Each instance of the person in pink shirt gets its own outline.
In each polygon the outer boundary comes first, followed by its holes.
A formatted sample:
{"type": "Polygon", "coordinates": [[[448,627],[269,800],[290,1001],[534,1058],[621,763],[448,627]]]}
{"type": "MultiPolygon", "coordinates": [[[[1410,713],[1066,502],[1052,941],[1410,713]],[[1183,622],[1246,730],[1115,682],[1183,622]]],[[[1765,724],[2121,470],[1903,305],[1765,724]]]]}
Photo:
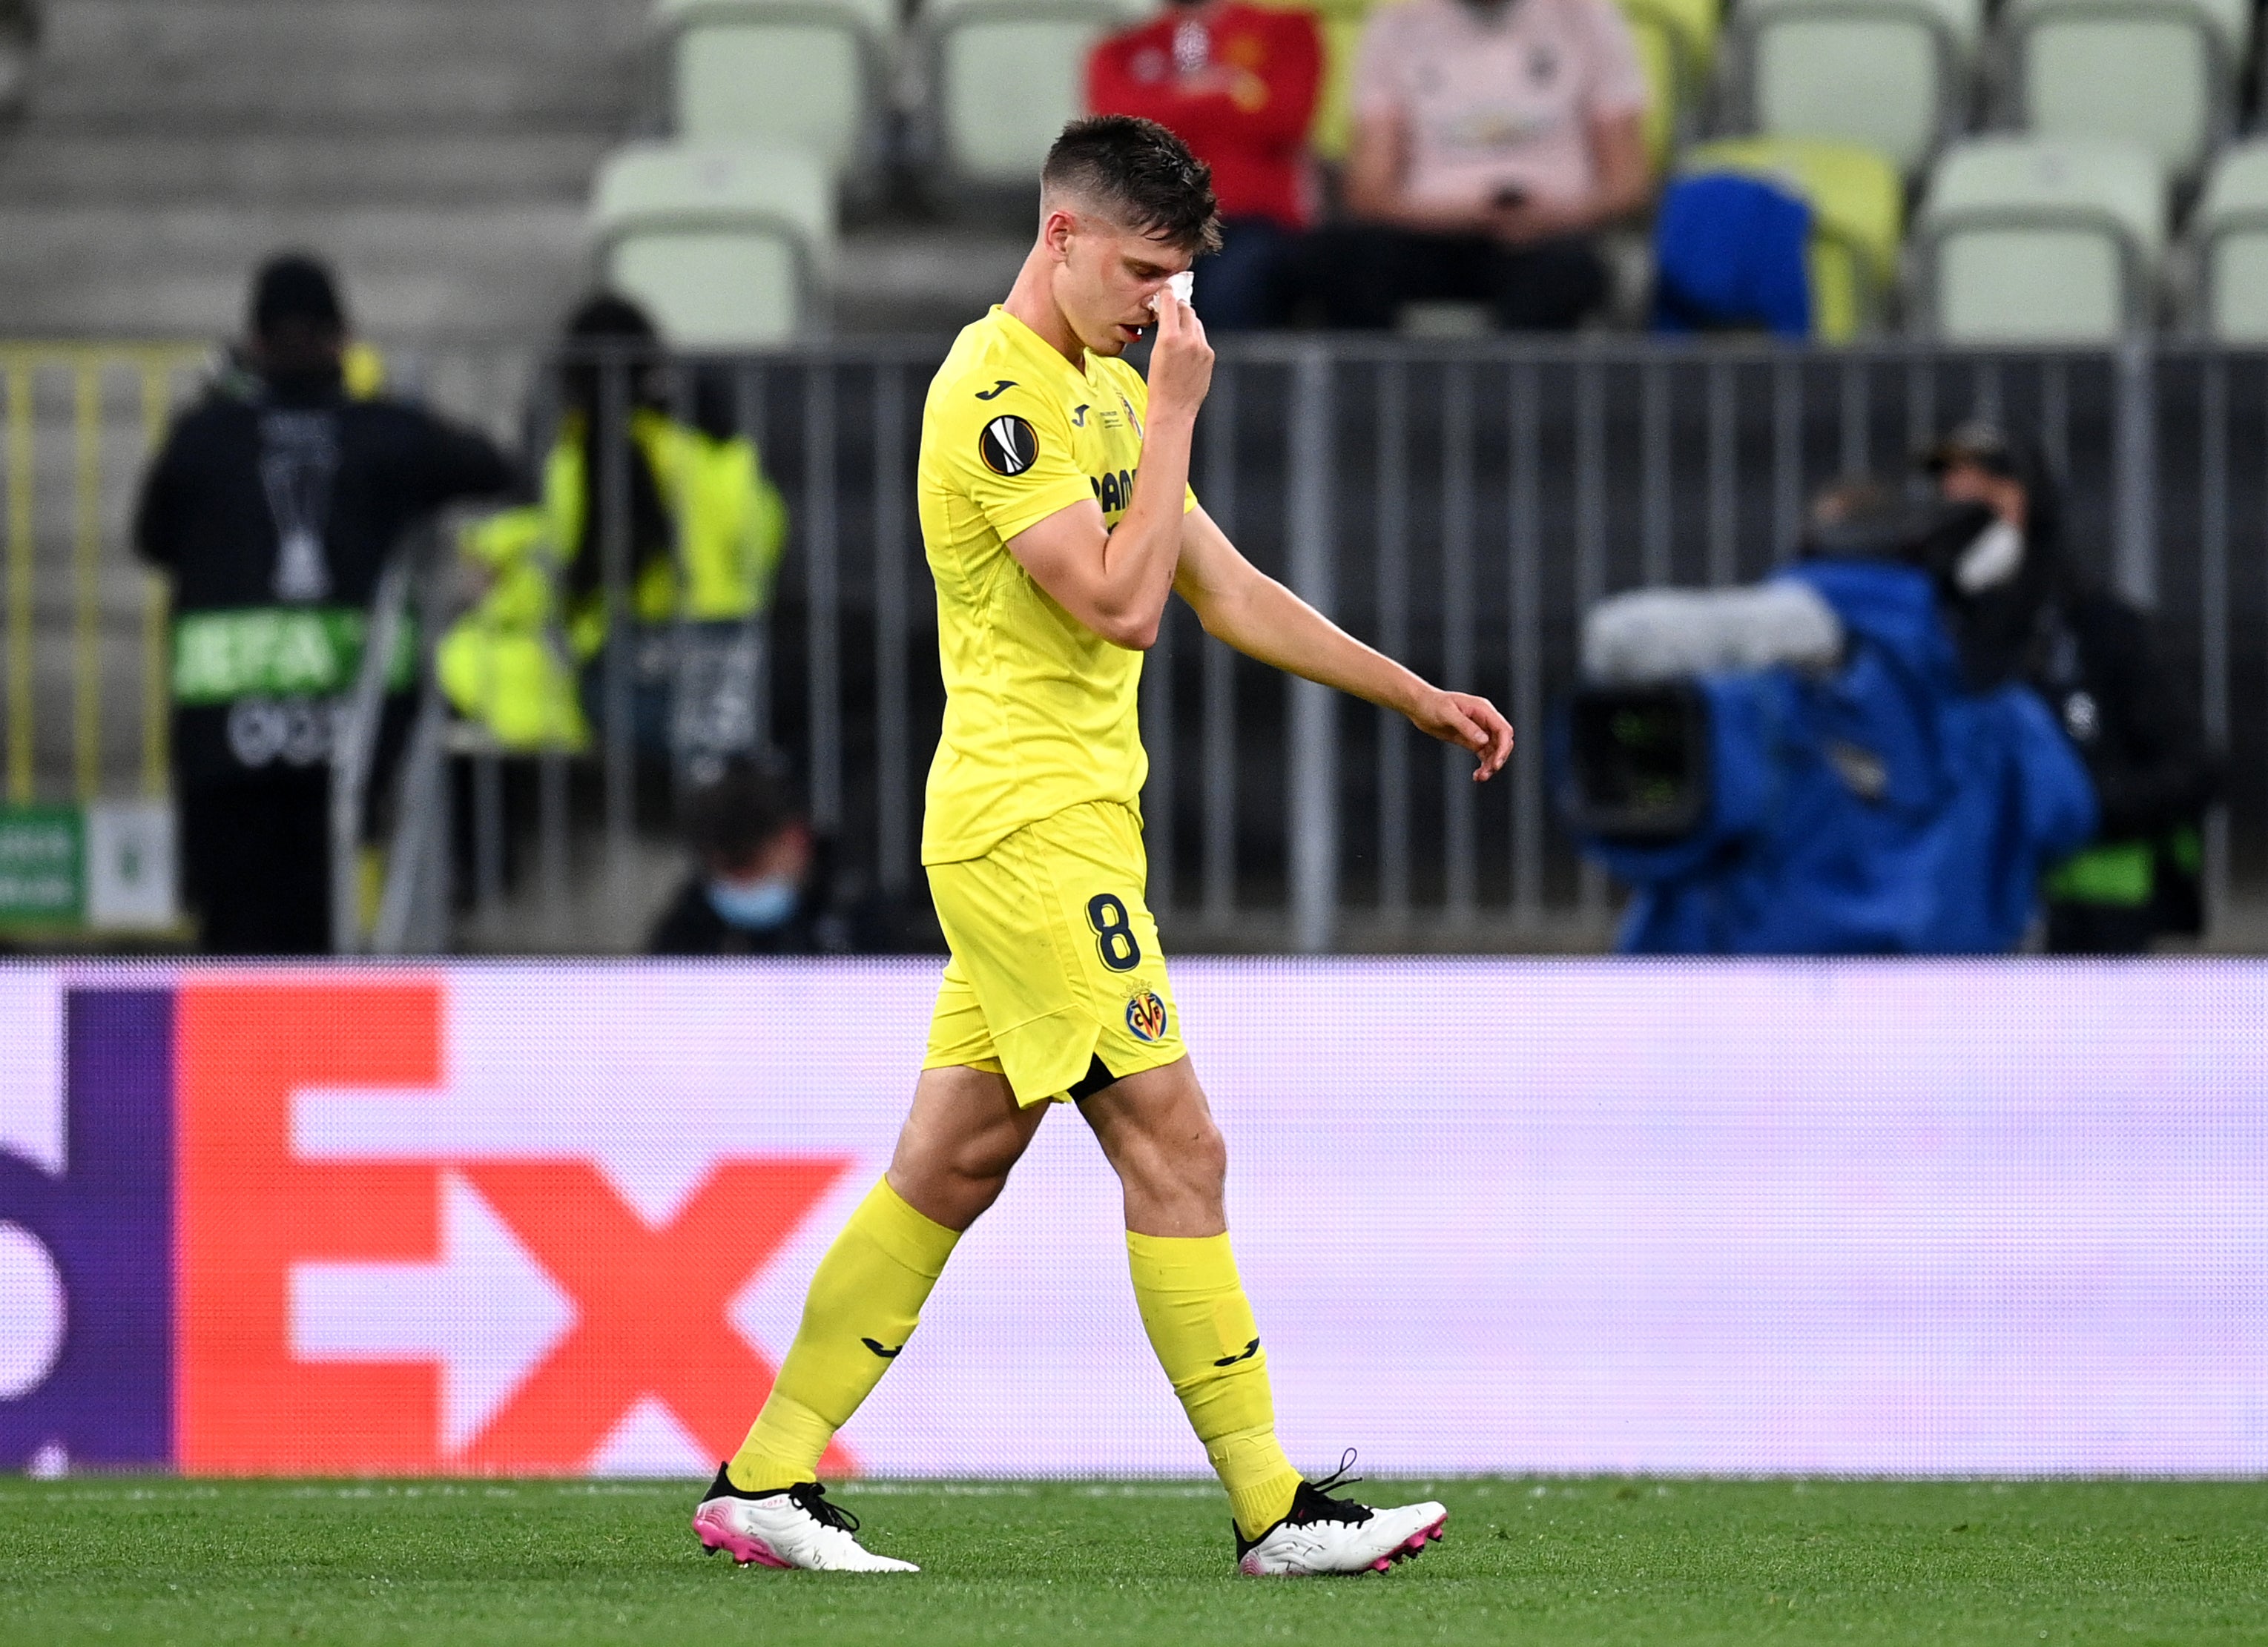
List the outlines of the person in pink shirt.
{"type": "Polygon", "coordinates": [[[1650,97],[1628,28],[1613,0],[1401,0],[1373,13],[1361,39],[1353,82],[1354,136],[1344,180],[1347,221],[1315,239],[1310,283],[1331,327],[1390,328],[1403,303],[1420,299],[1485,301],[1506,329],[1570,329],[1606,298],[1609,278],[1594,241],[1598,231],[1639,209],[1653,184],[1642,126],[1650,97]]]}

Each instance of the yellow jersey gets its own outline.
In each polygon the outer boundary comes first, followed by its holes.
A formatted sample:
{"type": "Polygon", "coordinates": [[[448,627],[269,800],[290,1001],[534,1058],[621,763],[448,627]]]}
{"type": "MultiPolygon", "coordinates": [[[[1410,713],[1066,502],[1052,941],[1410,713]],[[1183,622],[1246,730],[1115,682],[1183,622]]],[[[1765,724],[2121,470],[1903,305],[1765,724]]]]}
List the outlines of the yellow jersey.
{"type": "Polygon", "coordinates": [[[926,865],[981,857],[1013,831],[1086,802],[1138,804],[1148,766],[1138,732],[1138,698],[1142,654],[1116,646],[1079,621],[1042,589],[1004,546],[1010,538],[1086,497],[1098,500],[1107,525],[1115,526],[1128,504],[1141,452],[1147,386],[1124,361],[1087,357],[1082,371],[998,305],[960,334],[925,398],[917,473],[918,517],[937,592],[941,669],[947,695],[939,744],[928,777],[921,858],[926,865]]]}

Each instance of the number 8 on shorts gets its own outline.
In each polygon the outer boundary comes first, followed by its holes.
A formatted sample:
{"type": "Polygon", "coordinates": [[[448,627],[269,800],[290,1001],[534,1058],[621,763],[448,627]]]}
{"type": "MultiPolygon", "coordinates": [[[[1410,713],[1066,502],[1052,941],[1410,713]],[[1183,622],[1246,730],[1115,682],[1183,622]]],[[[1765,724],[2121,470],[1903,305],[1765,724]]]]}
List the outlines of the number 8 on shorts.
{"type": "Polygon", "coordinates": [[[1097,935],[1098,950],[1103,965],[1113,972],[1127,972],[1139,966],[1143,957],[1124,902],[1115,894],[1105,893],[1090,899],[1086,906],[1089,924],[1097,935]]]}

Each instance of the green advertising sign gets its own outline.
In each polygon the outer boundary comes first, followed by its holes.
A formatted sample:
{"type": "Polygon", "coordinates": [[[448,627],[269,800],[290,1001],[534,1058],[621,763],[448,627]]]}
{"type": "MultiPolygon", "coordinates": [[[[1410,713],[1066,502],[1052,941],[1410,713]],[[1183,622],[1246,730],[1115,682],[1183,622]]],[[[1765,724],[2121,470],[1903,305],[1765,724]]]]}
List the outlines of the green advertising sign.
{"type": "Polygon", "coordinates": [[[84,912],[84,824],[79,810],[65,807],[0,808],[0,923],[77,923],[84,912]]]}

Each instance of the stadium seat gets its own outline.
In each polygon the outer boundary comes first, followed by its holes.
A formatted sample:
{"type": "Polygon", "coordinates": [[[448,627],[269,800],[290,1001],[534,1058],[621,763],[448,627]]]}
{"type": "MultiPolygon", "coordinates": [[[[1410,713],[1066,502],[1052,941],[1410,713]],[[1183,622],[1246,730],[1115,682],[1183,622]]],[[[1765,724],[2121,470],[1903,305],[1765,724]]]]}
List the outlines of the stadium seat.
{"type": "Polygon", "coordinates": [[[1364,25],[1361,15],[1333,12],[1322,15],[1319,19],[1324,54],[1323,75],[1311,133],[1311,144],[1318,158],[1334,162],[1344,159],[1351,137],[1351,86],[1353,69],[1364,25]]]}
{"type": "Polygon", "coordinates": [[[1140,19],[1154,8],[1140,0],[927,0],[917,25],[928,84],[926,145],[934,178],[939,184],[999,189],[1034,187],[1047,150],[1065,122],[1083,111],[1083,77],[1086,56],[1099,38],[1140,19]]]}
{"type": "Polygon", "coordinates": [[[1672,152],[1690,136],[1715,62],[1719,25],[1718,0],[1620,0],[1653,95],[1645,123],[1649,148],[1657,169],[1666,165],[1672,152]]]}
{"type": "Polygon", "coordinates": [[[1353,65],[1365,21],[1375,0],[1256,0],[1258,4],[1278,9],[1311,11],[1316,17],[1324,54],[1322,79],[1310,134],[1311,145],[1319,158],[1334,162],[1344,158],[1351,139],[1351,91],[1353,65]]]}
{"type": "Polygon", "coordinates": [[[2104,140],[1991,137],[1955,144],[1936,164],[1916,230],[1918,305],[1938,335],[1959,342],[2100,342],[2151,323],[2166,232],[2167,187],[2156,158],[2137,144],[2104,140]]]}
{"type": "Polygon", "coordinates": [[[2250,42],[2249,0],[2010,0],[2003,19],[2006,65],[2001,79],[2000,112],[2007,122],[2043,136],[2113,138],[2138,143],[2153,153],[2170,178],[2192,178],[2234,124],[2237,71],[2250,42]]]}
{"type": "Polygon", "coordinates": [[[669,343],[696,349],[744,348],[777,342],[817,327],[836,236],[835,193],[825,165],[805,151],[746,144],[681,145],[647,142],[620,150],[603,164],[593,190],[591,232],[597,272],[605,282],[647,306],[669,343]]]}
{"type": "Polygon", "coordinates": [[[2226,150],[2215,165],[2191,220],[2190,232],[2197,251],[2200,286],[2198,312],[2203,331],[2216,342],[2251,345],[2268,343],[2268,137],[2226,150]]]}
{"type": "Polygon", "coordinates": [[[651,29],[666,62],[671,130],[682,142],[752,142],[802,148],[818,156],[836,179],[870,180],[880,170],[886,80],[896,28],[895,0],[657,0],[651,29]]]}
{"type": "Polygon", "coordinates": [[[1757,137],[1719,140],[1688,150],[1679,169],[1686,174],[1733,172],[1771,179],[1808,202],[1814,217],[1808,261],[1815,335],[1827,342],[1842,342],[1883,324],[1895,282],[1902,233],[1904,191],[1896,169],[1882,156],[1857,145],[1803,138],[1757,137]]]}
{"type": "Polygon", "coordinates": [[[1958,135],[1965,124],[1982,9],[1981,0],[1744,0],[1734,17],[1727,45],[1727,79],[1734,123],[1765,136],[1823,138],[1862,145],[1886,157],[1906,176],[1918,173],[1940,145],[1958,135]]]}

